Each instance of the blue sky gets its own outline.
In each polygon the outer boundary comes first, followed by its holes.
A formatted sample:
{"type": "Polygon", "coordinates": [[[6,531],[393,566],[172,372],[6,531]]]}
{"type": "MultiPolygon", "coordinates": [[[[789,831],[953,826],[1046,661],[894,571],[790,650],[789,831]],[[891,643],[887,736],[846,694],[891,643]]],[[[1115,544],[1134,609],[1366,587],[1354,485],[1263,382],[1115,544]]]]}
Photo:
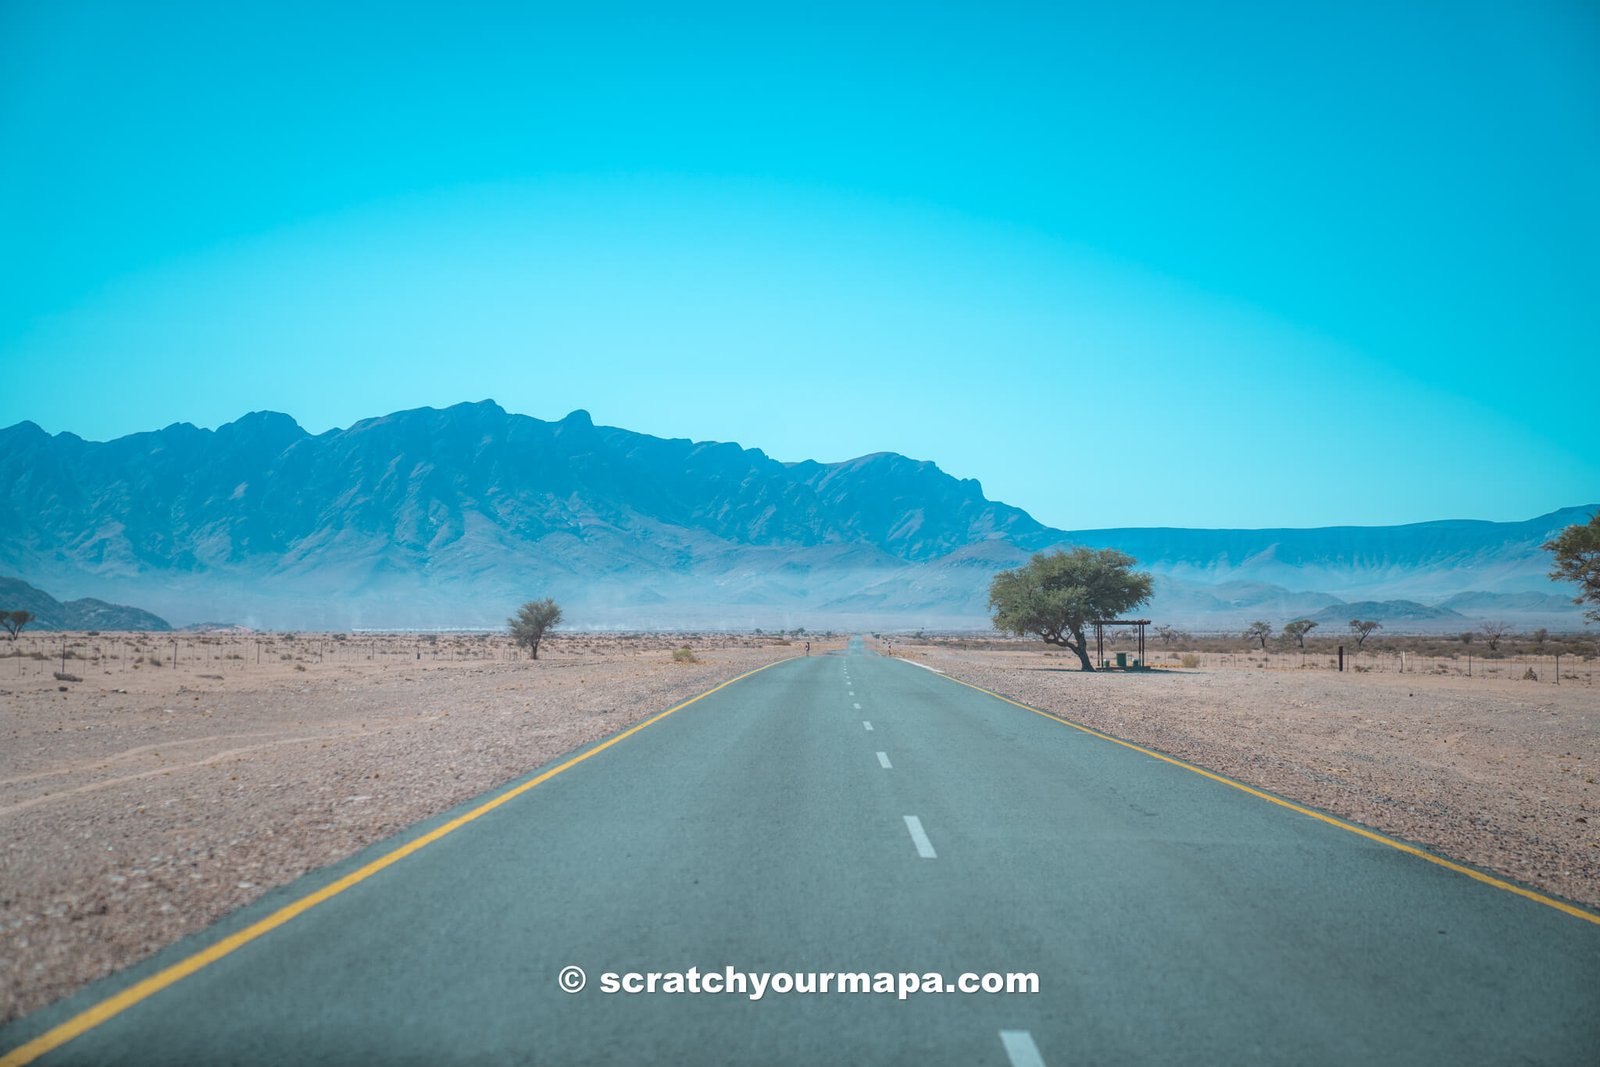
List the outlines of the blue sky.
{"type": "Polygon", "coordinates": [[[254,409],[286,410],[313,432],[406,407],[486,399],[547,420],[584,407],[600,422],[666,436],[736,441],[783,459],[835,460],[886,449],[924,458],[1059,527],[1377,524],[1454,517],[1514,519],[1600,499],[1600,443],[1593,403],[1600,350],[1600,14],[1592,3],[1242,4],[131,4],[4,1],[0,23],[0,426],[27,419],[98,440],[182,420],[213,427],[254,409]]]}

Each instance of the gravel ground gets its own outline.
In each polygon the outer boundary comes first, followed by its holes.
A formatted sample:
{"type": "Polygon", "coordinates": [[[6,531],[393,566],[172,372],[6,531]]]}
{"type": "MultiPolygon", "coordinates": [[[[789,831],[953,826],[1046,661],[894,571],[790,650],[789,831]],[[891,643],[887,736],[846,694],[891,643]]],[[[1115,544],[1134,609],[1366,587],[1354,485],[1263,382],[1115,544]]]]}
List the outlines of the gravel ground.
{"type": "Polygon", "coordinates": [[[340,642],[235,636],[174,645],[181,664],[173,668],[164,643],[81,637],[84,660],[66,664],[87,680],[58,686],[54,664],[18,657],[0,663],[0,992],[0,1022],[28,1013],[204,927],[264,893],[750,669],[797,654],[802,647],[758,639],[572,639],[548,644],[539,663],[506,661],[503,643],[465,638],[444,643],[455,658],[434,660],[437,649],[408,638],[340,642]],[[675,662],[672,651],[690,643],[698,662],[675,662]],[[269,641],[265,665],[249,663],[269,641]]]}
{"type": "Polygon", "coordinates": [[[1600,905],[1600,695],[1593,687],[1548,685],[1513,680],[1287,669],[1230,669],[1081,674],[1074,659],[1032,649],[977,651],[930,644],[896,642],[895,653],[1103,732],[1174,755],[1227,776],[1583,904],[1600,905]]]}

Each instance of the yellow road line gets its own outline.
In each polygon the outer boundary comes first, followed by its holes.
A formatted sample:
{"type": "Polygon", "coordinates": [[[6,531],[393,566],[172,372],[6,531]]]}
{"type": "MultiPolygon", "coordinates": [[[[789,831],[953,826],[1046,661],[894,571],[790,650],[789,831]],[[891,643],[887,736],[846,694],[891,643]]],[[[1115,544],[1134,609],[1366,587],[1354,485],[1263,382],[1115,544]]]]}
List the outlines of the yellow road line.
{"type": "Polygon", "coordinates": [[[779,660],[737,676],[637,724],[549,770],[509,790],[316,891],[277,910],[270,915],[110,997],[0,1057],[0,1067],[21,1067],[83,1034],[186,977],[193,974],[296,917],[489,812],[653,724],[726,687],[787,660],[779,660]]]}
{"type": "MultiPolygon", "coordinates": [[[[1074,729],[1197,774],[1295,812],[1395,849],[1594,924],[1600,925],[1600,915],[1527,889],[1354,824],[1324,814],[1272,795],[1182,760],[1118,738],[1060,716],[1022,703],[985,688],[945,674],[948,680],[1074,729]]],[[[0,1067],[8,1067],[1,1060],[0,1067]]]]}

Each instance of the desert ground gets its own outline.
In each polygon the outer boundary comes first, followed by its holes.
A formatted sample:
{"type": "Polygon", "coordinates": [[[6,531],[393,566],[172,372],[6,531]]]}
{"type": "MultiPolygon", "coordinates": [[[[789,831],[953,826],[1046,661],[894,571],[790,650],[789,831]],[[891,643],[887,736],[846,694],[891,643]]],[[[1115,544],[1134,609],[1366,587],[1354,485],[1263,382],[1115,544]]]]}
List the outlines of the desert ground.
{"type": "MultiPolygon", "coordinates": [[[[0,1019],[23,1015],[205,926],[261,894],[750,669],[803,652],[803,638],[657,635],[556,635],[533,663],[498,635],[31,634],[0,649],[0,1019]]],[[[1600,905],[1600,694],[1592,661],[1570,663],[1534,682],[1507,663],[1494,676],[1373,659],[1342,674],[1294,655],[1162,651],[1156,672],[1080,674],[1074,658],[1033,643],[896,638],[892,652],[1003,694],[1582,903],[1600,905]]],[[[844,644],[812,637],[814,655],[844,644]]]]}
{"type": "MultiPolygon", "coordinates": [[[[499,635],[26,635],[14,644],[0,640],[0,719],[0,1011],[0,1021],[26,1014],[207,925],[265,892],[753,668],[804,652],[804,638],[559,635],[546,640],[535,663],[499,635]]],[[[843,645],[812,637],[814,654],[843,645]]]]}

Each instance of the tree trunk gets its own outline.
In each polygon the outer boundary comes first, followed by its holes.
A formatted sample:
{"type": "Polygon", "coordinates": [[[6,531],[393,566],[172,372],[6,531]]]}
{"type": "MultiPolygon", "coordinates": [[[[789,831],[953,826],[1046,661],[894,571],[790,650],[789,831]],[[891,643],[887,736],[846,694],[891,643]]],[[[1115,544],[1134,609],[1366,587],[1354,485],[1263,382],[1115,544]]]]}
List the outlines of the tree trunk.
{"type": "Polygon", "coordinates": [[[1047,643],[1070,650],[1079,657],[1082,670],[1092,672],[1096,670],[1087,654],[1086,647],[1086,641],[1081,632],[1073,630],[1068,630],[1069,636],[1053,632],[1041,633],[1037,635],[1047,643]]]}
{"type": "Polygon", "coordinates": [[[1079,656],[1082,671],[1095,672],[1096,668],[1087,653],[1087,642],[1082,630],[1074,629],[1072,633],[1076,643],[1070,642],[1066,645],[1079,656]]]}

